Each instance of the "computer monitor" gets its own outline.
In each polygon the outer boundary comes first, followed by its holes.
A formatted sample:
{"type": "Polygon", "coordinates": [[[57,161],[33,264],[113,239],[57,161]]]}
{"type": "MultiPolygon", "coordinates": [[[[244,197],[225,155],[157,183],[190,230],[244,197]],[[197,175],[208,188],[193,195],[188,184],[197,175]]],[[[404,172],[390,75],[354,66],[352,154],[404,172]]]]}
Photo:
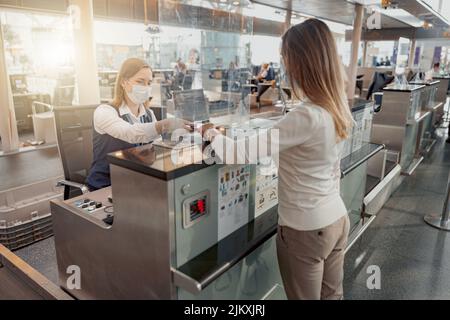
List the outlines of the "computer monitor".
{"type": "Polygon", "coordinates": [[[196,122],[204,122],[209,120],[209,109],[202,89],[195,90],[173,91],[174,108],[174,112],[176,117],[189,121],[196,122]]]}
{"type": "Polygon", "coordinates": [[[13,74],[15,75],[10,75],[11,88],[13,93],[26,93],[27,91],[27,82],[26,75],[24,74],[13,74]]]}

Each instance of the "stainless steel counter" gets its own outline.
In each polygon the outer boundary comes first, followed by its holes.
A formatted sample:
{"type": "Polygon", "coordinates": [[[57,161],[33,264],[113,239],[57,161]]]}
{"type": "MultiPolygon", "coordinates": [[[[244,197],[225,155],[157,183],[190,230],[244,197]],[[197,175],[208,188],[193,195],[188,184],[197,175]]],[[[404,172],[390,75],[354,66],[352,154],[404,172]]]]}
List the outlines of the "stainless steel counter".
{"type": "Polygon", "coordinates": [[[417,155],[418,135],[420,122],[426,118],[427,114],[422,112],[421,104],[421,95],[426,88],[426,85],[408,85],[404,86],[389,86],[384,88],[382,110],[374,116],[371,142],[386,145],[387,148],[398,153],[400,157],[400,163],[403,174],[410,175],[423,159],[422,157],[417,155]]]}

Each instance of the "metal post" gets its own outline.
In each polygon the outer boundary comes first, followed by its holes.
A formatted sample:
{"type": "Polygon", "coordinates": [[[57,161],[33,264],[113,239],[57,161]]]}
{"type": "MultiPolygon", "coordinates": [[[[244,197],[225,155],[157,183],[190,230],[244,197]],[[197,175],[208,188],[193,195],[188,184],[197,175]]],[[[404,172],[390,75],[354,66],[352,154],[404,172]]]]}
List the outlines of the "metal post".
{"type": "Polygon", "coordinates": [[[364,46],[363,50],[362,63],[361,67],[366,67],[367,59],[367,53],[368,41],[364,41],[364,46]]]}
{"type": "Polygon", "coordinates": [[[285,32],[291,27],[292,13],[292,0],[290,0],[288,3],[288,8],[286,12],[285,23],[284,28],[284,32],[285,32]]]}
{"type": "Polygon", "coordinates": [[[98,105],[100,102],[100,91],[98,79],[98,68],[96,58],[96,52],[94,38],[94,25],[93,0],[70,0],[69,2],[72,7],[75,8],[73,22],[74,47],[75,53],[74,57],[75,73],[77,82],[78,96],[77,104],[81,105],[98,105]]]}
{"type": "Polygon", "coordinates": [[[347,95],[349,100],[354,100],[355,93],[356,81],[358,66],[358,54],[361,36],[362,32],[362,28],[364,15],[364,6],[356,3],[355,8],[355,18],[353,28],[352,36],[351,59],[350,64],[348,70],[348,82],[347,95]]]}
{"type": "Polygon", "coordinates": [[[414,65],[415,54],[416,48],[416,39],[414,38],[411,39],[410,48],[408,64],[408,68],[411,69],[414,65]]]}
{"type": "Polygon", "coordinates": [[[449,209],[448,207],[449,203],[450,193],[450,172],[449,174],[446,192],[446,197],[443,209],[442,215],[434,214],[426,215],[424,218],[425,222],[432,226],[441,230],[443,230],[450,231],[449,209]]]}
{"type": "Polygon", "coordinates": [[[7,70],[3,31],[0,23],[0,115],[0,133],[2,148],[4,152],[13,152],[19,149],[19,139],[14,106],[13,96],[11,88],[10,79],[7,70]]]}

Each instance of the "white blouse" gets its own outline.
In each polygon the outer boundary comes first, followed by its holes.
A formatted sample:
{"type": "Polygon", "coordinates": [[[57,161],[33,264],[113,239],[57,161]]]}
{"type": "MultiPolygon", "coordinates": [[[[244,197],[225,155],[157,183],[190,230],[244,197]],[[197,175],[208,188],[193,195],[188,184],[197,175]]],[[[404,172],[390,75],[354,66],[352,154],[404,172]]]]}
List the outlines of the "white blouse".
{"type": "Polygon", "coordinates": [[[138,117],[134,116],[125,104],[120,107],[118,113],[116,109],[110,105],[102,104],[94,111],[94,129],[100,134],[108,134],[113,137],[132,144],[145,143],[150,143],[160,136],[158,133],[155,126],[157,120],[152,110],[150,110],[152,119],[152,123],[141,123],[142,116],[146,114],[145,108],[141,105],[138,117]],[[131,124],[120,117],[126,114],[130,114],[130,117],[133,123],[131,124]]]}
{"type": "MultiPolygon", "coordinates": [[[[301,231],[307,231],[320,229],[332,224],[348,213],[340,194],[340,160],[343,143],[336,143],[336,136],[334,123],[331,115],[324,109],[309,102],[303,102],[278,122],[273,128],[279,130],[279,157],[278,161],[279,181],[279,224],[301,231]]],[[[218,157],[226,162],[226,154],[237,147],[238,158],[246,157],[245,144],[235,143],[227,137],[218,134],[214,139],[211,145],[218,157]]],[[[268,135],[258,136],[259,144],[266,136],[268,135]]]]}

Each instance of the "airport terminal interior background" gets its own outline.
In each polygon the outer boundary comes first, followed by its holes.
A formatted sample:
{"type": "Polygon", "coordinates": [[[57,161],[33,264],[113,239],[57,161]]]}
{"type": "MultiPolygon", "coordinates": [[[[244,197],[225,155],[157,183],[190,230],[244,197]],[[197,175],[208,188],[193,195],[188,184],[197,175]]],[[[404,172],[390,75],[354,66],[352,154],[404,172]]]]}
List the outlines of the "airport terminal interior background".
{"type": "MultiPolygon", "coordinates": [[[[60,108],[107,103],[113,98],[116,77],[122,62],[131,57],[143,59],[151,65],[154,74],[152,107],[158,118],[165,117],[166,107],[170,107],[174,90],[186,91],[203,89],[212,110],[221,116],[237,106],[244,95],[248,102],[246,111],[251,119],[275,119],[280,105],[290,104],[295,97],[283,83],[280,56],[281,35],[289,27],[313,17],[319,18],[328,25],[336,41],[338,52],[349,78],[348,96],[357,121],[361,121],[361,132],[354,133],[344,161],[342,186],[352,223],[352,232],[345,262],[344,295],[347,300],[382,299],[450,299],[450,236],[447,231],[432,227],[423,220],[428,214],[442,215],[447,207],[450,160],[450,143],[446,143],[449,122],[450,42],[450,1],[434,0],[377,1],[315,0],[270,1],[224,0],[0,0],[0,212],[0,282],[0,298],[97,298],[92,292],[77,296],[66,296],[57,260],[65,255],[57,252],[49,201],[68,199],[64,186],[57,186],[59,180],[69,179],[66,159],[62,161],[60,134],[54,127],[60,108]],[[381,269],[381,287],[369,287],[370,266],[381,269]],[[265,65],[270,66],[266,81],[262,84],[253,82],[265,65]],[[20,289],[1,290],[2,276],[20,289]],[[181,80],[174,75],[180,63],[188,69],[181,80]],[[26,281],[17,283],[17,273],[32,274],[26,281]],[[13,265],[33,270],[29,272],[5,270],[13,265]],[[402,111],[404,118],[400,124],[392,120],[402,111]],[[44,281],[46,294],[35,285],[44,281]],[[389,108],[398,108],[396,115],[388,112],[389,108]]],[[[264,250],[251,244],[252,254],[261,249],[264,253],[253,262],[242,254],[236,266],[197,296],[202,299],[224,298],[229,299],[285,299],[281,284],[265,269],[274,265],[264,250]],[[229,277],[232,287],[238,267],[257,279],[271,279],[266,289],[255,288],[244,279],[232,288],[220,290],[220,281],[229,277]]],[[[185,283],[175,281],[168,286],[181,288],[169,298],[196,298],[185,283]]],[[[190,261],[180,253],[177,273],[188,269],[190,261]]],[[[194,260],[204,254],[200,251],[188,256],[194,260]]],[[[162,293],[137,298],[168,297],[162,293]]],[[[261,247],[271,247],[267,235],[261,247]]]]}

